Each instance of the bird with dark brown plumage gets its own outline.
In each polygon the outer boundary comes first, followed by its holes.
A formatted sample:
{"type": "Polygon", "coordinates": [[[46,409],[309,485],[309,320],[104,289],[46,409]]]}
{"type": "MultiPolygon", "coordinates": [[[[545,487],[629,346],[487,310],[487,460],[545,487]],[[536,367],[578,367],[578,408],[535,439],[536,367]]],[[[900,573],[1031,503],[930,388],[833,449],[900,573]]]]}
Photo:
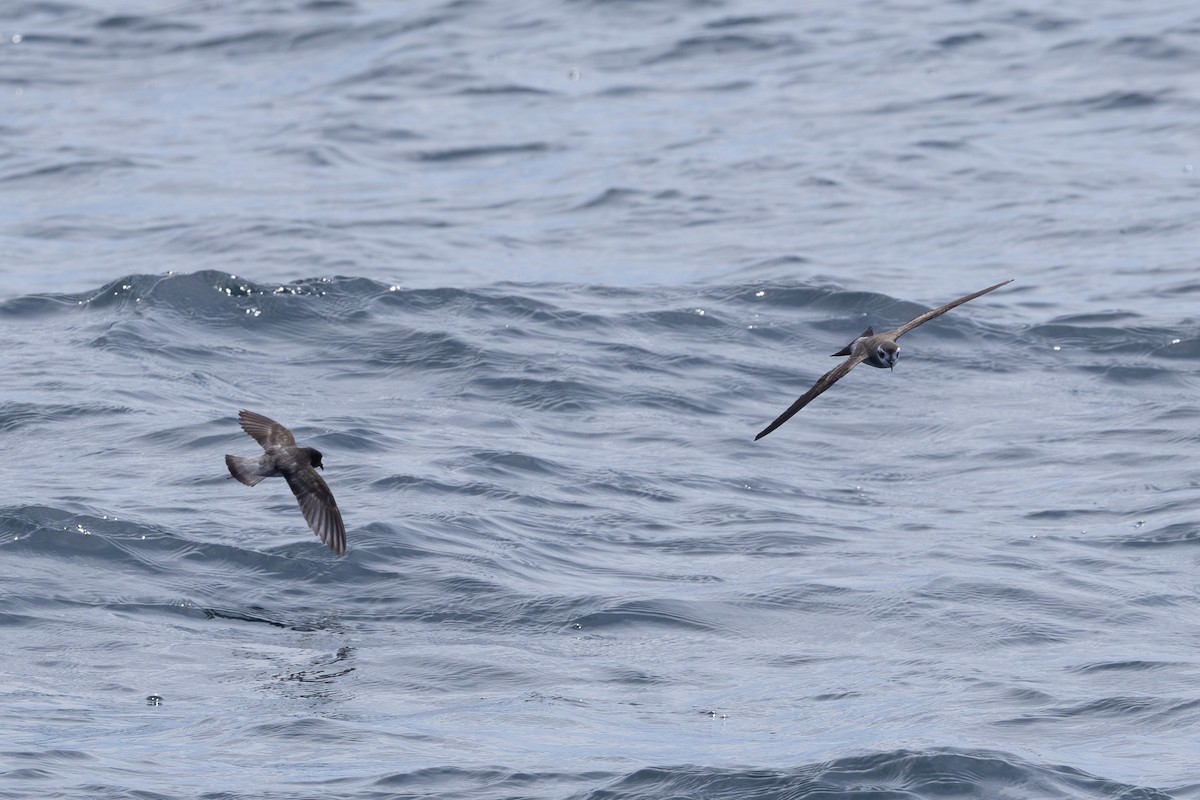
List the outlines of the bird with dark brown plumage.
{"type": "Polygon", "coordinates": [[[296,498],[308,524],[315,534],[336,554],[343,555],[346,549],[346,534],[344,524],[334,496],[326,483],[316,470],[323,469],[322,453],[314,448],[297,446],[293,433],[287,428],[274,420],[253,412],[243,410],[238,413],[241,428],[264,448],[264,454],[257,457],[225,456],[226,464],[232,476],[248,486],[255,486],[265,478],[280,476],[284,477],[296,498]]]}
{"type": "Polygon", "coordinates": [[[899,357],[900,348],[895,341],[902,335],[960,305],[1010,283],[1011,279],[966,296],[924,313],[905,324],[883,333],[875,334],[869,326],[863,334],[833,356],[837,357],[848,356],[846,360],[819,378],[815,384],[755,437],[756,441],[772,432],[861,363],[880,368],[893,368],[899,357]]]}

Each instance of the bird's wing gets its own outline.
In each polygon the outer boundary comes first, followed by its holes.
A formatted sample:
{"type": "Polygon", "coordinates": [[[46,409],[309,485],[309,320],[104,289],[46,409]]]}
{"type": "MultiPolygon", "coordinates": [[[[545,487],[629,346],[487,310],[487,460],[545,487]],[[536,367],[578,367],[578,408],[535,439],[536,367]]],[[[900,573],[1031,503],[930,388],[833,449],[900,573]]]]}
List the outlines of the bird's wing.
{"type": "Polygon", "coordinates": [[[283,425],[269,418],[251,411],[243,410],[239,412],[240,425],[245,432],[253,438],[266,450],[281,446],[288,447],[296,445],[293,433],[283,425]]]}
{"type": "Polygon", "coordinates": [[[859,348],[859,352],[851,356],[818,379],[815,384],[755,437],[756,441],[767,435],[783,424],[795,414],[818,396],[828,389],[867,357],[866,348],[859,348]]]}
{"type": "Polygon", "coordinates": [[[346,534],[344,524],[334,496],[323,478],[311,466],[285,473],[285,477],[298,502],[306,520],[313,532],[337,555],[344,555],[346,548],[346,534]]]}
{"type": "Polygon", "coordinates": [[[974,293],[967,295],[935,309],[925,312],[909,322],[888,332],[894,340],[906,333],[930,320],[935,318],[962,304],[986,294],[1011,282],[1010,279],[974,293]]]}

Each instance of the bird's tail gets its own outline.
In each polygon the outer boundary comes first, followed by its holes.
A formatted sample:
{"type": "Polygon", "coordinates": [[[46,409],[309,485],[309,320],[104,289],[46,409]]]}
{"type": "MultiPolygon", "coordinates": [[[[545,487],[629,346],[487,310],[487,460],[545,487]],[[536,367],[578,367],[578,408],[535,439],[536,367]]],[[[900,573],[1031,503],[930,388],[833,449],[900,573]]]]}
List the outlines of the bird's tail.
{"type": "Polygon", "coordinates": [[[843,357],[852,355],[854,345],[859,339],[874,336],[873,329],[870,325],[864,332],[841,350],[833,354],[832,357],[843,357]]]}
{"type": "Polygon", "coordinates": [[[228,469],[232,476],[247,486],[255,486],[266,477],[257,472],[258,459],[226,455],[225,460],[228,469]]]}

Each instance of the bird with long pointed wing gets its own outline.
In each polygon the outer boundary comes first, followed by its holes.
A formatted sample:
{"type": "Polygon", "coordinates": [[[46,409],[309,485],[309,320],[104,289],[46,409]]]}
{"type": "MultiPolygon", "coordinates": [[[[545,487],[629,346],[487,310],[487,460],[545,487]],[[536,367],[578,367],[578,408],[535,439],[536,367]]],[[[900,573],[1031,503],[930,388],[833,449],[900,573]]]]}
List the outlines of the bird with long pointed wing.
{"type": "Polygon", "coordinates": [[[900,349],[895,341],[902,335],[958,306],[1010,283],[1011,279],[958,299],[922,314],[905,324],[883,333],[875,334],[870,327],[843,349],[832,355],[836,357],[849,356],[843,362],[819,378],[813,386],[764,429],[755,436],[756,441],[772,432],[861,363],[875,367],[892,369],[899,357],[900,349]]]}
{"type": "Polygon", "coordinates": [[[283,476],[296,498],[310,528],[336,555],[344,555],[346,548],[346,532],[339,508],[330,489],[316,469],[323,469],[322,453],[314,448],[297,446],[293,433],[280,423],[254,412],[243,410],[238,415],[241,428],[259,443],[265,452],[257,457],[225,456],[226,465],[233,477],[252,488],[267,477],[283,476]]]}

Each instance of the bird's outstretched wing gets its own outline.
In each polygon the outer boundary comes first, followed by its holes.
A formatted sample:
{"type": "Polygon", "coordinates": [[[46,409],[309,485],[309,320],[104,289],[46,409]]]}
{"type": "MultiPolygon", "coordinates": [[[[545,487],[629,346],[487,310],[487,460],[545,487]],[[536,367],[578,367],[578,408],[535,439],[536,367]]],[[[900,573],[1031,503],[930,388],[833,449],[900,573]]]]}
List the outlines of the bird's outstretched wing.
{"type": "Polygon", "coordinates": [[[306,520],[313,532],[337,555],[344,555],[346,548],[346,532],[339,508],[330,489],[322,477],[311,466],[284,475],[300,506],[306,520]]]}
{"type": "Polygon", "coordinates": [[[783,424],[795,414],[818,396],[828,389],[867,357],[866,348],[860,348],[857,354],[851,356],[818,379],[814,385],[785,411],[754,437],[756,441],[767,435],[783,424]]]}
{"type": "Polygon", "coordinates": [[[293,433],[283,425],[269,418],[251,411],[243,410],[238,414],[241,428],[253,438],[266,450],[281,446],[286,447],[296,446],[296,442],[293,433]]]}
{"type": "Polygon", "coordinates": [[[941,315],[958,306],[1010,283],[1013,279],[1009,279],[980,291],[967,295],[935,309],[925,312],[909,322],[888,332],[894,340],[924,323],[941,315]]]}

